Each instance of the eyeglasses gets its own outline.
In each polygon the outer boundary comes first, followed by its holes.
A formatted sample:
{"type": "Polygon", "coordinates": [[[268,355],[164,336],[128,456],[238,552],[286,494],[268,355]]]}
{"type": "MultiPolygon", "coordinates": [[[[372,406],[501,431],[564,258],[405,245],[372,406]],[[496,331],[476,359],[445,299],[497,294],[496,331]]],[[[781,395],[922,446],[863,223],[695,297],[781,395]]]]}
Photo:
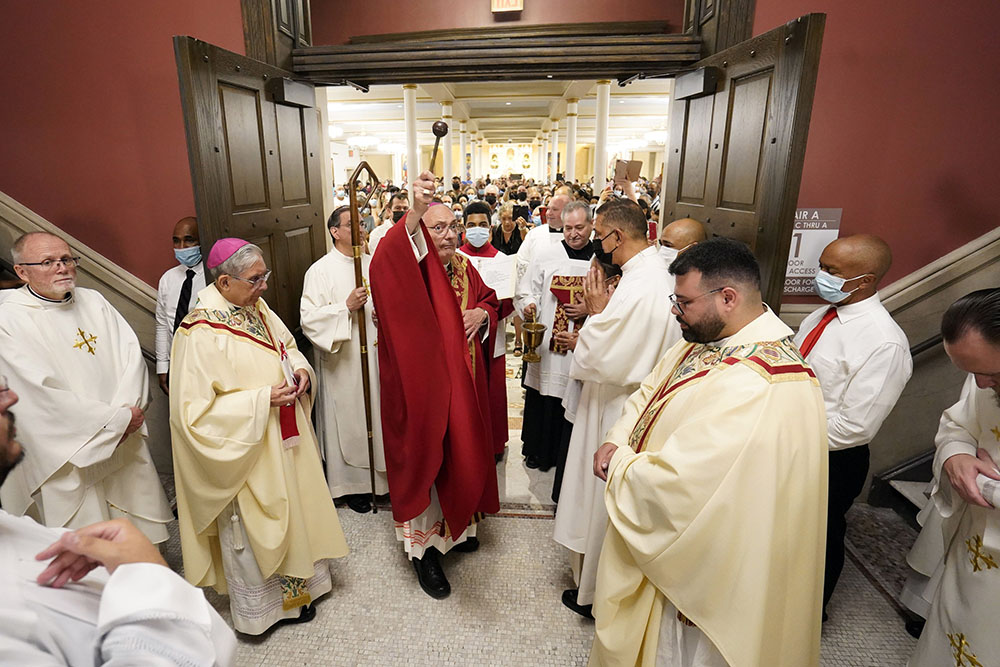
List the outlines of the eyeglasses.
{"type": "Polygon", "coordinates": [[[236,276],[229,276],[232,278],[251,284],[254,288],[258,288],[268,280],[272,273],[272,271],[268,270],[263,275],[256,278],[249,279],[243,278],[236,276]]]}
{"type": "Polygon", "coordinates": [[[677,308],[679,314],[684,315],[683,306],[687,306],[692,302],[705,296],[715,293],[720,292],[725,289],[725,287],[721,287],[709,291],[705,293],[695,297],[681,301],[678,300],[676,294],[669,295],[669,300],[673,306],[677,308]]]}
{"type": "Polygon", "coordinates": [[[47,271],[52,270],[59,264],[67,268],[73,268],[79,265],[81,258],[79,257],[63,257],[58,259],[47,259],[40,262],[19,262],[18,265],[23,266],[38,266],[47,271]]]}
{"type": "Polygon", "coordinates": [[[437,224],[437,225],[427,228],[439,236],[443,235],[449,231],[453,232],[457,234],[459,231],[459,225],[455,224],[447,225],[437,224]]]}

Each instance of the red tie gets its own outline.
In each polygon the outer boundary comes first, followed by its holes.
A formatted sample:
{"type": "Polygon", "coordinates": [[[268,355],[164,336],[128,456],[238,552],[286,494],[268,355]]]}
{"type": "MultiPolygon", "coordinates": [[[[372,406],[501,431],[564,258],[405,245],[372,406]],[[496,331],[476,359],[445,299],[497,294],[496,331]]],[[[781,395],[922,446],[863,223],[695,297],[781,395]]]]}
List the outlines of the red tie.
{"type": "Polygon", "coordinates": [[[800,347],[800,352],[803,358],[807,357],[810,352],[813,348],[827,326],[836,316],[836,306],[831,306],[822,317],[820,321],[807,335],[800,347]]]}

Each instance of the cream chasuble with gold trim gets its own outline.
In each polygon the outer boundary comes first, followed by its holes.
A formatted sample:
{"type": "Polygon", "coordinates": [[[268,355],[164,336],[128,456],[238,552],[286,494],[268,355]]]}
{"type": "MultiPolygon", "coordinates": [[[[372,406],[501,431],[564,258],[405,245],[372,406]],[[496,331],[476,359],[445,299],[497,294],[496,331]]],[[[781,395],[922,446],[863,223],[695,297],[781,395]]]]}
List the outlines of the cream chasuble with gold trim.
{"type": "Polygon", "coordinates": [[[591,665],[655,665],[662,623],[695,624],[732,667],[806,667],[818,664],[827,488],[827,443],[824,404],[818,383],[791,341],[792,331],[768,310],[726,341],[723,348],[679,342],[665,356],[626,403],[623,415],[604,440],[620,445],[610,463],[605,498],[610,520],[601,556],[595,600],[596,634],[591,665]],[[673,618],[660,618],[668,600],[676,610],[673,618]]]}
{"type": "MultiPolygon", "coordinates": [[[[298,445],[283,441],[278,409],[270,406],[270,389],[284,379],[280,355],[283,348],[293,369],[307,369],[313,393],[317,386],[313,371],[283,323],[261,299],[257,304],[240,308],[227,302],[212,283],[199,293],[196,307],[186,316],[175,334],[171,356],[170,393],[174,464],[185,576],[192,583],[227,592],[216,520],[236,516],[264,580],[275,574],[304,579],[312,578],[317,561],[344,556],[348,550],[322,470],[317,443],[310,420],[313,397],[304,393],[294,404],[294,421],[298,431],[298,445]]],[[[235,531],[234,542],[239,550],[240,531],[235,531]]]]}

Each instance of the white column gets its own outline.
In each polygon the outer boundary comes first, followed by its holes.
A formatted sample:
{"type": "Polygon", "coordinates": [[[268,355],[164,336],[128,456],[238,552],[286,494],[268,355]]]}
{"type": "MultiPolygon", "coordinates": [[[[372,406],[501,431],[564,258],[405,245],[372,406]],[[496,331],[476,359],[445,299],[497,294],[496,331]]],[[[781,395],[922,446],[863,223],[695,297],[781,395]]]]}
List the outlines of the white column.
{"type": "Polygon", "coordinates": [[[449,126],[449,133],[442,138],[440,149],[443,153],[442,169],[443,179],[446,188],[450,185],[451,177],[456,174],[453,170],[452,143],[452,138],[454,131],[452,120],[452,102],[441,102],[442,120],[449,126]]]}
{"type": "Polygon", "coordinates": [[[406,188],[423,170],[419,164],[419,154],[417,138],[416,113],[416,84],[404,84],[403,88],[404,106],[404,118],[406,137],[406,165],[407,171],[406,178],[409,183],[399,185],[406,188]]]}
{"type": "Polygon", "coordinates": [[[550,139],[551,147],[551,152],[549,172],[549,180],[554,183],[556,180],[558,169],[559,123],[557,119],[551,119],[550,139]]]}
{"type": "Polygon", "coordinates": [[[473,181],[478,178],[479,172],[479,161],[478,139],[475,132],[470,135],[470,144],[469,148],[471,160],[471,172],[469,176],[470,180],[473,181]]]}
{"type": "Polygon", "coordinates": [[[538,168],[539,162],[539,155],[540,151],[537,137],[532,140],[531,147],[531,164],[530,177],[536,181],[536,182],[540,180],[538,168]]]}
{"type": "Polygon", "coordinates": [[[610,80],[598,80],[597,85],[597,113],[596,122],[595,159],[594,164],[595,174],[594,193],[600,193],[606,185],[608,161],[607,144],[610,104],[610,80]]]}
{"type": "Polygon", "coordinates": [[[550,135],[549,133],[544,133],[542,140],[542,152],[540,157],[538,171],[540,180],[544,182],[548,180],[547,176],[549,167],[550,135]]]}
{"type": "Polygon", "coordinates": [[[392,155],[392,176],[393,184],[398,187],[402,187],[403,180],[402,167],[403,159],[402,154],[398,152],[394,152],[392,155]]]}
{"type": "MultiPolygon", "coordinates": [[[[466,121],[459,121],[459,165],[456,171],[462,181],[467,180],[469,176],[466,166],[467,140],[467,125],[466,121]]],[[[450,182],[446,176],[446,189],[450,182]]]]}
{"type": "Polygon", "coordinates": [[[572,183],[576,177],[576,163],[575,165],[577,145],[578,99],[572,98],[567,101],[567,126],[565,166],[565,179],[568,183],[572,183]]]}
{"type": "MultiPolygon", "coordinates": [[[[489,142],[484,137],[480,139],[480,147],[481,155],[480,159],[481,173],[480,175],[484,177],[490,172],[489,149],[489,142]]],[[[495,178],[496,174],[492,174],[492,178],[495,178]]]]}

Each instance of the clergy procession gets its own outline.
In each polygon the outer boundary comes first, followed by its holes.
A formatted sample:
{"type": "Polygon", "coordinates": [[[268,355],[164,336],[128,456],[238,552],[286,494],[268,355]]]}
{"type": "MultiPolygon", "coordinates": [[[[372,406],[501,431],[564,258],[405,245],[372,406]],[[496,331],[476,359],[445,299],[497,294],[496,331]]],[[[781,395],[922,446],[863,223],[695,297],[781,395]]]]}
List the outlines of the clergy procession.
{"type": "MultiPolygon", "coordinates": [[[[891,248],[877,236],[857,235],[834,240],[821,253],[815,291],[826,302],[793,331],[762,298],[761,267],[746,243],[709,235],[700,220],[651,221],[653,183],[614,182],[597,200],[576,184],[497,181],[479,189],[426,172],[380,198],[369,235],[350,204],[338,206],[326,221],[330,250],[304,271],[297,332],[268,305],[268,252],[243,238],[218,238],[203,255],[196,218],[178,220],[171,236],[178,265],[163,273],[158,293],[154,392],[138,337],[100,290],[77,286],[78,253],[63,238],[46,232],[24,233],[9,249],[21,285],[0,300],[0,512],[5,600],[0,604],[1,664],[235,664],[236,637],[315,619],[317,601],[341,594],[337,559],[352,558],[339,513],[391,512],[398,567],[423,594],[440,601],[453,593],[448,571],[462,552],[488,570],[491,516],[504,512],[504,467],[509,459],[538,474],[556,507],[551,538],[561,548],[564,576],[573,582],[548,608],[592,627],[591,666],[796,667],[820,664],[820,637],[844,565],[848,510],[866,485],[872,442],[914,372],[907,339],[880,300],[878,286],[892,264],[891,248]],[[151,458],[145,419],[155,392],[168,404],[173,493],[151,458]],[[179,536],[184,568],[173,573],[160,552],[171,534],[179,536]],[[199,590],[209,588],[227,600],[231,629],[199,590]],[[523,413],[510,415],[511,393],[523,393],[523,413]]],[[[951,305],[941,326],[947,357],[968,377],[958,401],[941,416],[928,521],[911,557],[910,599],[927,623],[910,665],[952,665],[956,645],[975,648],[974,665],[1000,664],[1000,640],[989,624],[1000,530],[994,511],[1000,492],[1000,289],[983,289],[951,305]]],[[[312,664],[340,664],[335,656],[316,655],[312,664]]]]}

